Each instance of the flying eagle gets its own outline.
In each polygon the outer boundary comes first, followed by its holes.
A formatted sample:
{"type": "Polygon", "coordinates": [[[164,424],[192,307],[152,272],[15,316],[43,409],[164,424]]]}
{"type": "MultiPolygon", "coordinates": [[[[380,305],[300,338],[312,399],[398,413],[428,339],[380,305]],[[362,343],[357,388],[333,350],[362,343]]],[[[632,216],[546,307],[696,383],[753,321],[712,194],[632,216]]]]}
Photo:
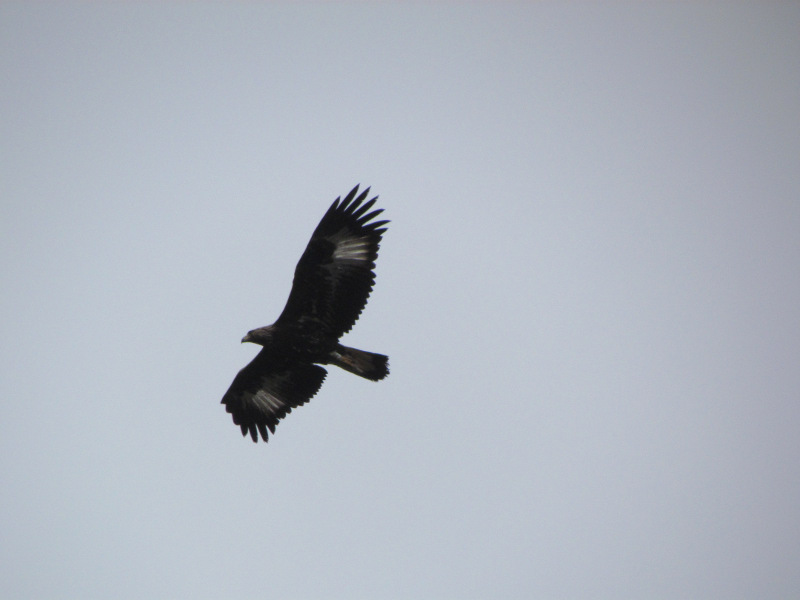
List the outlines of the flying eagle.
{"type": "Polygon", "coordinates": [[[267,430],[274,434],[277,423],[294,408],[302,405],[312,398],[320,388],[328,372],[319,364],[332,364],[372,381],[382,380],[389,373],[387,356],[346,347],[338,339],[352,328],[366,304],[375,280],[374,267],[387,220],[373,221],[384,209],[370,211],[378,196],[364,202],[369,192],[369,187],[358,196],[358,185],[343,199],[337,198],[320,221],[296,267],[291,291],[284,310],[274,324],[249,331],[241,341],[262,345],[262,349],[251,362],[238,373],[222,401],[245,437],[249,433],[253,441],[257,443],[259,432],[264,442],[268,440],[267,430]]]}

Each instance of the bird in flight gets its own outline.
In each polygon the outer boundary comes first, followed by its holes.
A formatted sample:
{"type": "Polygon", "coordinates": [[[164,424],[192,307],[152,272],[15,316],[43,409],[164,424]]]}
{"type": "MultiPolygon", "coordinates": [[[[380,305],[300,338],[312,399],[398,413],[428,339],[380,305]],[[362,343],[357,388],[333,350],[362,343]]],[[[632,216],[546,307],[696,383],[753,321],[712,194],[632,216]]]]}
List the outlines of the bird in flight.
{"type": "Polygon", "coordinates": [[[237,374],[221,401],[244,437],[249,433],[255,443],[259,435],[266,442],[280,420],[295,408],[309,401],[319,390],[328,372],[321,365],[332,364],[369,380],[379,381],[389,374],[388,356],[347,347],[339,343],[339,338],[352,328],[366,304],[375,280],[375,262],[387,220],[374,220],[384,209],[371,210],[378,196],[366,201],[369,187],[360,194],[358,185],[342,200],[337,197],[316,228],[296,267],[291,291],[284,309],[274,324],[249,331],[242,340],[263,346],[255,358],[237,374]]]}

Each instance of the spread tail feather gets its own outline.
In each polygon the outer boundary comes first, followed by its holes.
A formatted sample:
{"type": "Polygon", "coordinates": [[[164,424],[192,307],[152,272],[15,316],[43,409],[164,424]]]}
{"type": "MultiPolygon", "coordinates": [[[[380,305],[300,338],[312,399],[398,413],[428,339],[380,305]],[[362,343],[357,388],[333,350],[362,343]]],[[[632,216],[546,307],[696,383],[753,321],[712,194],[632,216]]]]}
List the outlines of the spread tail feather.
{"type": "Polygon", "coordinates": [[[343,369],[367,379],[374,381],[380,380],[386,377],[389,373],[387,356],[347,347],[340,344],[331,354],[330,364],[333,364],[343,369]]]}

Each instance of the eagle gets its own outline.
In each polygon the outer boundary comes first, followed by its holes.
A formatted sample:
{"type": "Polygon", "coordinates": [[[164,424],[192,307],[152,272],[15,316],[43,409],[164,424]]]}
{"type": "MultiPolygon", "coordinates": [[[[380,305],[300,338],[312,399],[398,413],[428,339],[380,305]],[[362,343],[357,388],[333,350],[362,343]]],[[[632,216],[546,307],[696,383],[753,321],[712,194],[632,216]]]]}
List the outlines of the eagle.
{"type": "Polygon", "coordinates": [[[389,373],[387,356],[344,346],[338,340],[352,328],[365,306],[375,281],[375,263],[387,220],[374,220],[384,209],[371,210],[378,197],[366,201],[370,187],[360,193],[357,184],[343,200],[338,196],[317,226],[295,269],[292,288],[284,309],[274,324],[249,331],[242,340],[263,346],[255,358],[237,374],[221,401],[244,437],[249,433],[253,441],[268,440],[268,431],[274,435],[277,424],[293,409],[308,402],[319,390],[328,372],[321,365],[333,365],[372,381],[382,380],[389,373]]]}

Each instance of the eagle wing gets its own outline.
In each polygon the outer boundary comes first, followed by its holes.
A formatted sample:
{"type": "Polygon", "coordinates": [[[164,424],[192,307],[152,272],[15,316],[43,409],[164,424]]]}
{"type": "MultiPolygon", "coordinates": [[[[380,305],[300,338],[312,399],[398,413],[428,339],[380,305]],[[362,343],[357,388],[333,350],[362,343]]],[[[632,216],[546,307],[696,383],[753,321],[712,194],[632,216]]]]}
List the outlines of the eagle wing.
{"type": "Polygon", "coordinates": [[[267,428],[273,435],[278,421],[287,415],[293,408],[303,405],[315,395],[320,388],[328,372],[322,367],[314,364],[282,361],[263,348],[256,357],[238,373],[222,400],[227,412],[231,413],[235,424],[240,426],[243,436],[249,433],[254,442],[258,442],[258,432],[266,443],[268,439],[267,428]]]}
{"type": "Polygon", "coordinates": [[[352,328],[366,304],[375,280],[374,268],[382,235],[386,230],[387,220],[373,221],[384,209],[370,211],[378,196],[364,202],[370,192],[368,187],[358,196],[358,185],[343,199],[337,198],[320,221],[296,267],[291,291],[287,303],[276,324],[300,323],[311,319],[324,327],[325,332],[338,338],[352,328]]]}

